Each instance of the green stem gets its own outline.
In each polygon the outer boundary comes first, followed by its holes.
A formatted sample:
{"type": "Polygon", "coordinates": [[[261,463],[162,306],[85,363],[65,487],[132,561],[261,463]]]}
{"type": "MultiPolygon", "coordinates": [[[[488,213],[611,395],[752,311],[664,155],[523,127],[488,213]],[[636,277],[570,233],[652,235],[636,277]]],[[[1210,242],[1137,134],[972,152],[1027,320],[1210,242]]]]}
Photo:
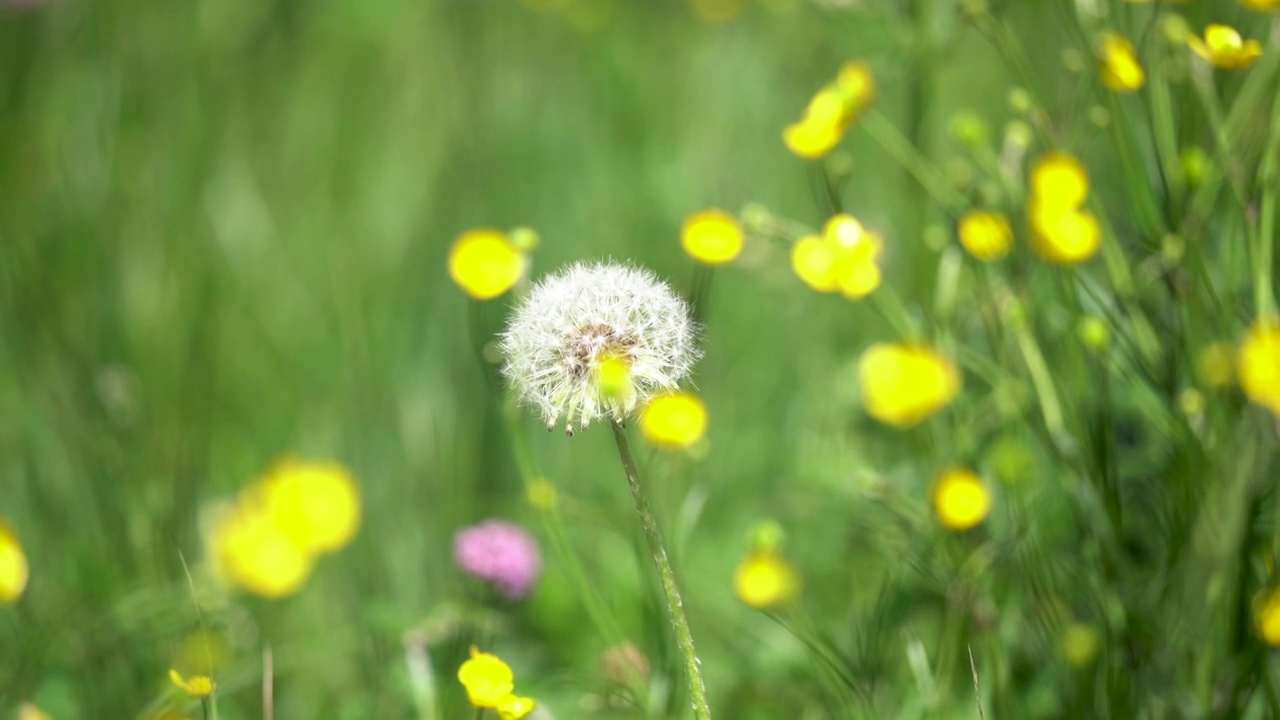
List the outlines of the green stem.
{"type": "Polygon", "coordinates": [[[894,126],[882,113],[873,109],[866,114],[860,123],[878,144],[915,178],[922,188],[951,214],[957,216],[963,211],[964,203],[951,189],[942,175],[894,126]]]}
{"type": "Polygon", "coordinates": [[[658,526],[640,486],[636,464],[630,448],[625,429],[616,421],[611,426],[621,461],[652,558],[659,574],[669,614],[675,631],[677,642],[685,667],[692,705],[697,720],[710,720],[711,715],[698,659],[673,570],[668,559],[658,526]]]}
{"type": "Polygon", "coordinates": [[[1271,318],[1276,312],[1273,277],[1277,195],[1280,191],[1277,186],[1280,181],[1280,94],[1278,94],[1272,109],[1270,134],[1259,176],[1258,184],[1263,193],[1258,221],[1257,241],[1254,282],[1256,310],[1260,318],[1271,318]]]}

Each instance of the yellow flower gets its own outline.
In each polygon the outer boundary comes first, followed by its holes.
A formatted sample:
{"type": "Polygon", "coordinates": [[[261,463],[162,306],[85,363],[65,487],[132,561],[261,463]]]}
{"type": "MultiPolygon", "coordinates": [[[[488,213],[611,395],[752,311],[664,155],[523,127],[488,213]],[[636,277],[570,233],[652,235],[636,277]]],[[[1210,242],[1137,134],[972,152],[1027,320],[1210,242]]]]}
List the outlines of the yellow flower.
{"type": "Polygon", "coordinates": [[[1280,647],[1280,591],[1273,589],[1261,591],[1254,599],[1254,618],[1257,631],[1260,637],[1269,645],[1275,647],[1280,647]]]}
{"type": "Polygon", "coordinates": [[[962,468],[954,468],[945,471],[936,479],[933,494],[934,508],[939,520],[944,527],[954,531],[964,531],[981,523],[989,513],[991,505],[991,497],[989,491],[979,477],[970,470],[962,468]]]}
{"type": "Polygon", "coordinates": [[[481,300],[496,298],[510,290],[523,275],[527,265],[526,256],[505,233],[495,229],[484,228],[467,231],[457,238],[450,250],[448,263],[450,276],[469,296],[481,300]]]}
{"type": "Polygon", "coordinates": [[[1039,204],[1062,209],[1078,209],[1085,203],[1089,190],[1089,181],[1087,173],[1079,160],[1069,154],[1062,152],[1051,152],[1039,158],[1031,170],[1030,185],[1032,195],[1039,204]]]}
{"type": "Polygon", "coordinates": [[[705,405],[697,395],[682,391],[660,394],[645,406],[640,417],[640,429],[645,438],[654,445],[670,449],[686,449],[698,442],[705,434],[708,423],[708,417],[705,405]]]}
{"type": "Polygon", "coordinates": [[[858,370],[864,406],[869,415],[879,421],[901,429],[912,427],[948,405],[959,392],[962,383],[960,372],[951,360],[925,345],[876,344],[868,348],[860,358],[858,370]]]}
{"type": "Polygon", "coordinates": [[[1224,388],[1233,382],[1235,375],[1234,366],[1236,362],[1235,351],[1228,343],[1216,342],[1205,347],[1198,353],[1195,366],[1196,375],[1199,381],[1205,386],[1212,389],[1224,388]]]}
{"type": "Polygon", "coordinates": [[[1273,319],[1262,319],[1254,322],[1247,332],[1237,355],[1237,372],[1242,390],[1250,400],[1267,408],[1275,415],[1280,416],[1280,322],[1273,319]]]}
{"type": "Polygon", "coordinates": [[[823,292],[834,292],[838,287],[835,277],[835,266],[837,249],[820,236],[811,235],[800,238],[792,247],[791,258],[793,270],[800,279],[816,291],[823,292]]]}
{"type": "Polygon", "coordinates": [[[839,214],[829,219],[824,226],[822,236],[805,236],[793,245],[791,258],[793,269],[801,280],[819,292],[840,292],[850,299],[860,299],[879,287],[882,277],[878,262],[883,249],[883,240],[878,234],[868,231],[853,217],[847,214],[839,214]]]}
{"type": "Polygon", "coordinates": [[[558,494],[554,484],[546,478],[535,478],[527,483],[525,490],[525,498],[531,507],[542,512],[547,512],[554,509],[558,501],[558,494]]]}
{"type": "Polygon", "coordinates": [[[988,262],[1002,258],[1009,253],[1013,242],[1013,234],[1008,219],[1001,213],[978,211],[970,211],[961,218],[958,224],[958,234],[960,242],[965,249],[977,259],[988,262]]]}
{"type": "Polygon", "coordinates": [[[1097,220],[1089,211],[1061,208],[1051,204],[1044,204],[1033,198],[1029,211],[1031,248],[1044,259],[1059,264],[1075,264],[1090,259],[1099,249],[1101,241],[1101,230],[1097,220]]]}
{"type": "Polygon", "coordinates": [[[16,603],[25,590],[29,575],[29,566],[25,554],[14,533],[4,522],[0,520],[0,605],[10,605],[16,603]]]}
{"type": "Polygon", "coordinates": [[[1128,39],[1116,33],[1102,33],[1100,40],[1101,61],[1100,74],[1103,84],[1110,90],[1121,93],[1134,91],[1142,87],[1145,81],[1145,74],[1136,56],[1133,46],[1128,39]]]}
{"type": "Polygon", "coordinates": [[[800,121],[787,127],[783,133],[784,142],[793,153],[804,159],[817,159],[827,154],[839,141],[849,126],[875,100],[876,88],[874,78],[868,66],[858,61],[851,61],[842,66],[834,83],[823,88],[811,99],[800,121]]]}
{"type": "Polygon", "coordinates": [[[172,683],[193,698],[208,698],[218,686],[210,677],[202,675],[194,675],[187,679],[183,678],[176,669],[171,669],[168,674],[172,683]]]}
{"type": "Polygon", "coordinates": [[[734,592],[743,603],[753,608],[763,610],[780,608],[794,600],[798,593],[800,585],[799,575],[790,564],[775,552],[765,551],[753,551],[742,560],[735,570],[733,580],[734,592]]]}
{"type": "Polygon", "coordinates": [[[361,504],[359,493],[352,477],[344,466],[331,462],[308,463],[292,460],[280,462],[262,481],[267,503],[278,527],[306,552],[313,554],[331,553],[345,546],[354,536],[360,524],[361,504]]]}
{"type": "Polygon", "coordinates": [[[1188,44],[1196,54],[1222,69],[1234,70],[1248,68],[1262,53],[1262,46],[1257,40],[1244,40],[1238,31],[1228,25],[1212,24],[1206,27],[1203,41],[1200,37],[1192,35],[1187,38],[1188,44]]]}
{"type": "Polygon", "coordinates": [[[691,214],[683,224],[681,236],[682,245],[686,253],[698,261],[710,265],[718,265],[727,264],[737,258],[743,247],[744,241],[743,230],[734,217],[719,209],[709,209],[691,214]]]}
{"type": "Polygon", "coordinates": [[[469,701],[474,707],[481,708],[497,709],[499,704],[512,695],[514,688],[514,676],[510,667],[495,655],[480,652],[475,645],[470,648],[470,658],[463,663],[458,670],[457,677],[466,690],[469,701]]]}
{"type": "Polygon", "coordinates": [[[535,707],[535,701],[531,698],[517,696],[513,694],[509,694],[498,701],[496,708],[500,720],[523,720],[535,707]]]}
{"type": "Polygon", "coordinates": [[[277,599],[295,593],[307,579],[313,566],[313,558],[291,536],[280,529],[268,507],[258,497],[246,496],[234,507],[225,512],[214,527],[213,541],[217,570],[222,577],[252,593],[268,599],[277,599]]]}
{"type": "Polygon", "coordinates": [[[1280,10],[1280,0],[1240,0],[1241,4],[1248,9],[1260,12],[1272,12],[1280,10]]]}

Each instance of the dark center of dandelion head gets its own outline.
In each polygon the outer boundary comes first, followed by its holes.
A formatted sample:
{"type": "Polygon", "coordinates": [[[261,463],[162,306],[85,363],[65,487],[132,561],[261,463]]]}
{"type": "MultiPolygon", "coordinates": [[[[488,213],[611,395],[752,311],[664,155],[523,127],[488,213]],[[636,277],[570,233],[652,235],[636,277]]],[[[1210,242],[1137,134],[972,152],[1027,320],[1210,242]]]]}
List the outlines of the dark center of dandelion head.
{"type": "Polygon", "coordinates": [[[623,333],[610,326],[602,323],[592,323],[580,326],[565,339],[562,349],[562,360],[573,377],[580,378],[591,372],[603,357],[630,358],[632,349],[637,345],[635,336],[623,333]]]}

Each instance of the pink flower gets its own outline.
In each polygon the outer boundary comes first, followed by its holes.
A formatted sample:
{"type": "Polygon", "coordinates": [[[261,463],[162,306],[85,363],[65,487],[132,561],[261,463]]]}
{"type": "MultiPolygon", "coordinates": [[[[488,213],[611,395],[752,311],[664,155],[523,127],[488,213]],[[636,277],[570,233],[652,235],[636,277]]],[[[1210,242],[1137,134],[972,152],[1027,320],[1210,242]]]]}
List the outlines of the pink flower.
{"type": "Polygon", "coordinates": [[[502,520],[489,520],[461,529],[454,535],[454,559],[458,566],[467,574],[493,584],[503,594],[514,601],[525,597],[540,573],[541,565],[540,554],[535,540],[520,527],[502,520]]]}

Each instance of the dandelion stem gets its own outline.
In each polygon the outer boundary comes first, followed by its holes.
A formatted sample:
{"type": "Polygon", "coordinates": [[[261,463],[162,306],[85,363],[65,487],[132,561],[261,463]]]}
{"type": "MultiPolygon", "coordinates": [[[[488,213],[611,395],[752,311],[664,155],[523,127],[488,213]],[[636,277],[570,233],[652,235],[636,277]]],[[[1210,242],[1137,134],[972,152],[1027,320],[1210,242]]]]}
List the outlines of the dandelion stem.
{"type": "Polygon", "coordinates": [[[693,710],[697,720],[710,720],[711,716],[706,696],[706,691],[692,637],[683,608],[682,601],[673,570],[668,559],[658,526],[640,486],[636,464],[624,428],[614,421],[611,426],[621,461],[652,557],[659,574],[667,606],[675,632],[678,646],[684,662],[693,710]]]}

